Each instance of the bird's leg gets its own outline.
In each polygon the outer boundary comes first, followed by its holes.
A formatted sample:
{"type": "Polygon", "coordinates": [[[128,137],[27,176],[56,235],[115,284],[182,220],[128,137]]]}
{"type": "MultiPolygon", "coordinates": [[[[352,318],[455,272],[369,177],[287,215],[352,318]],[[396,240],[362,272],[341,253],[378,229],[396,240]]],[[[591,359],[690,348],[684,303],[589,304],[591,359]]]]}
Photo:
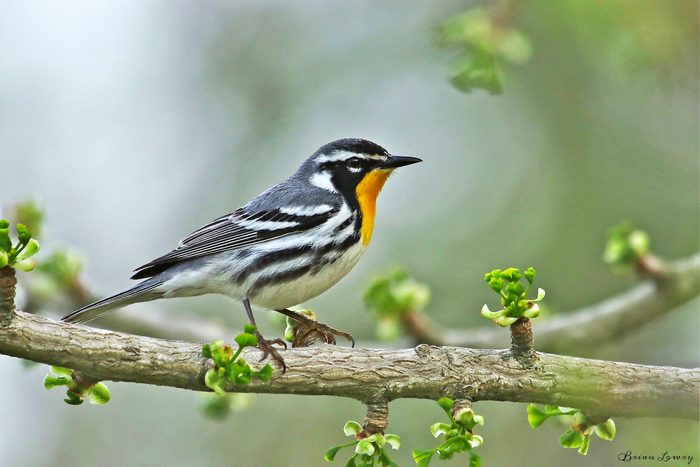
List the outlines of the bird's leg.
{"type": "Polygon", "coordinates": [[[282,368],[282,373],[286,373],[286,366],[283,359],[278,352],[273,346],[275,344],[282,345],[286,350],[287,346],[286,343],[280,338],[269,340],[265,339],[257,329],[257,325],[254,318],[249,300],[246,298],[242,301],[251,325],[256,326],[255,334],[258,340],[258,348],[264,353],[260,361],[261,361],[271,355],[273,359],[279,363],[282,368]]]}
{"type": "Polygon", "coordinates": [[[277,311],[297,321],[300,325],[295,335],[293,343],[293,347],[299,347],[310,333],[315,332],[319,333],[327,343],[336,345],[335,336],[341,336],[347,339],[352,343],[353,348],[355,345],[354,337],[350,334],[333,328],[309,318],[304,315],[288,309],[278,309],[277,311]]]}

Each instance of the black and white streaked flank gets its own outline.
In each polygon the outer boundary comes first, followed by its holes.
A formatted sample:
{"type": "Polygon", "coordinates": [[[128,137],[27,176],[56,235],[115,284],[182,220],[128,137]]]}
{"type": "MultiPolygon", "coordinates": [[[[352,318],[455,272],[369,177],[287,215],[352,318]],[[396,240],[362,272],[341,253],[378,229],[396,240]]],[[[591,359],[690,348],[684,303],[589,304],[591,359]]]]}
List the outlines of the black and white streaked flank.
{"type": "Polygon", "coordinates": [[[324,292],[348,273],[357,262],[367,246],[362,240],[363,231],[372,228],[376,195],[391,171],[397,167],[420,161],[416,158],[393,156],[377,144],[361,139],[343,139],[325,145],[308,158],[292,176],[262,193],[244,206],[205,225],[188,236],[172,251],[136,269],[132,279],[144,279],[133,288],[89,305],[65,317],[66,322],[87,322],[113,309],[133,303],[163,298],[191,296],[209,293],[222,294],[272,310],[281,310],[299,304],[324,292]],[[377,174],[381,174],[367,192],[360,191],[360,187],[377,174]]]}

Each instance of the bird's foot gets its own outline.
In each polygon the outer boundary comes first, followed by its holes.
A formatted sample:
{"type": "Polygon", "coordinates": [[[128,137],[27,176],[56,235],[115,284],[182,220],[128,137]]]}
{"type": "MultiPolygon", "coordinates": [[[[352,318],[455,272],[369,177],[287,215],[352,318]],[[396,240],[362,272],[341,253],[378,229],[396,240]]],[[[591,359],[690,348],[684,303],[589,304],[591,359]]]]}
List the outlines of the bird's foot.
{"type": "Polygon", "coordinates": [[[303,347],[309,345],[309,340],[313,341],[317,335],[326,343],[336,345],[336,336],[344,337],[351,342],[353,348],[355,343],[353,336],[347,332],[341,331],[308,318],[304,320],[298,320],[298,326],[295,330],[294,338],[292,343],[293,347],[303,347]]]}
{"type": "Polygon", "coordinates": [[[282,346],[286,351],[287,345],[283,340],[279,338],[268,340],[263,338],[263,337],[257,330],[255,334],[258,340],[258,348],[263,352],[263,356],[258,361],[263,361],[269,356],[278,363],[282,368],[283,375],[286,371],[286,365],[283,359],[276,348],[273,346],[276,344],[282,346]]]}

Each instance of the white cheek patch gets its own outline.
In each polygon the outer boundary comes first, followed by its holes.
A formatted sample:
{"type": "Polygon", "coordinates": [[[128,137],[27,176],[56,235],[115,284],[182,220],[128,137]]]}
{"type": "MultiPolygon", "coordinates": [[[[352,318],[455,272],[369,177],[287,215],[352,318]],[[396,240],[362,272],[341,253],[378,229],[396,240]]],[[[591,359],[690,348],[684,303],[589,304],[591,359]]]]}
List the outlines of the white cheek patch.
{"type": "Polygon", "coordinates": [[[357,173],[361,172],[362,169],[358,167],[359,168],[348,167],[348,170],[353,173],[357,173]]]}
{"type": "Polygon", "coordinates": [[[325,190],[334,193],[338,193],[334,186],[331,180],[331,176],[330,172],[324,171],[314,174],[309,180],[310,183],[315,186],[321,188],[325,190]]]}

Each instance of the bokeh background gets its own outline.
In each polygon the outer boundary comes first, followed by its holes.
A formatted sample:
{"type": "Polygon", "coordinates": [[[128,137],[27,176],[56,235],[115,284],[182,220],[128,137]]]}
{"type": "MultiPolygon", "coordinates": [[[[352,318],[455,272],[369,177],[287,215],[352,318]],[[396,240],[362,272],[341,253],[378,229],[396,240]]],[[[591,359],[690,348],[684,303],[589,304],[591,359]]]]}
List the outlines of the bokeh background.
{"type": "MultiPolygon", "coordinates": [[[[461,58],[459,49],[441,47],[436,32],[440,24],[480,3],[460,2],[341,1],[265,2],[102,1],[44,2],[0,2],[0,204],[34,197],[46,208],[45,252],[66,244],[81,250],[86,260],[85,278],[93,289],[110,294],[127,286],[130,269],[172,248],[181,237],[289,175],[303,159],[324,143],[342,137],[363,137],[377,142],[395,153],[417,155],[426,161],[392,176],[380,198],[373,244],[357,268],[335,288],[309,303],[326,323],[352,332],[358,340],[374,340],[375,324],[364,310],[361,295],[372,275],[398,263],[432,288],[433,299],[426,312],[434,321],[451,328],[487,325],[477,311],[492,297],[481,276],[493,267],[535,265],[552,314],[593,303],[632,286],[634,278],[613,275],[601,259],[606,229],[626,218],[650,232],[655,252],[668,260],[691,255],[699,248],[698,79],[698,9],[696,1],[611,0],[606,2],[567,0],[514,1],[504,5],[511,14],[504,27],[517,28],[531,45],[530,57],[505,65],[505,93],[496,96],[481,90],[463,93],[448,82],[461,58]]],[[[324,397],[256,396],[247,410],[216,423],[197,411],[204,396],[180,390],[110,383],[113,399],[107,406],[68,407],[59,393],[41,388],[46,366],[25,367],[17,360],[0,356],[0,465],[317,466],[326,448],[343,441],[342,423],[364,416],[359,402],[324,397]]],[[[587,458],[557,445],[561,427],[549,423],[534,432],[528,427],[524,404],[480,403],[475,408],[486,416],[485,443],[479,450],[486,465],[617,465],[618,452],[693,454],[698,459],[698,424],[686,421],[618,420],[618,437],[612,444],[595,439],[587,458]]],[[[700,365],[697,299],[647,327],[597,350],[598,358],[694,367],[700,365]]],[[[442,416],[434,402],[402,400],[392,403],[389,431],[403,436],[400,465],[411,465],[410,449],[436,446],[427,428],[442,416]]],[[[181,311],[201,313],[239,328],[246,320],[240,306],[220,296],[159,302],[175,321],[181,311]]],[[[268,334],[279,332],[272,322],[259,317],[268,334]]]]}

